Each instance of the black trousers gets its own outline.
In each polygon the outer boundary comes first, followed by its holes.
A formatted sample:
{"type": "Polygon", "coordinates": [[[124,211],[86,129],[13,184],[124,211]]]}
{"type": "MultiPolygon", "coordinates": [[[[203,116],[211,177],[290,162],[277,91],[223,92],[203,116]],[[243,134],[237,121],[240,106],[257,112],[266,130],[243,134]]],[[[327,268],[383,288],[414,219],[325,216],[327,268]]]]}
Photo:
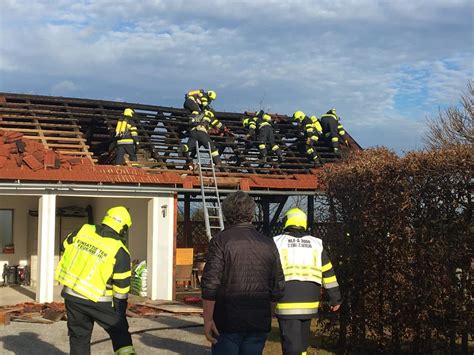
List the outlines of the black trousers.
{"type": "Polygon", "coordinates": [[[125,154],[129,154],[129,160],[132,161],[137,161],[137,157],[134,144],[119,144],[117,145],[116,156],[115,165],[123,165],[125,161],[125,154]]]}
{"type": "Polygon", "coordinates": [[[189,98],[187,99],[186,99],[183,105],[183,107],[191,112],[191,113],[195,111],[200,112],[201,112],[201,108],[200,108],[199,104],[198,104],[193,100],[189,98]]]}
{"type": "Polygon", "coordinates": [[[96,322],[108,333],[111,338],[114,352],[121,348],[128,346],[132,346],[132,341],[131,336],[128,330],[129,326],[125,315],[121,315],[115,311],[111,302],[95,302],[84,300],[77,302],[69,299],[65,299],[65,304],[67,315],[67,320],[68,332],[70,343],[70,355],[87,355],[91,354],[91,345],[90,343],[94,322],[96,322]]]}
{"type": "Polygon", "coordinates": [[[275,143],[274,132],[273,127],[269,126],[264,126],[260,128],[259,128],[257,140],[261,157],[263,157],[267,156],[267,144],[271,146],[269,147],[279,156],[281,156],[281,151],[279,147],[275,143]]]}
{"type": "Polygon", "coordinates": [[[338,124],[337,120],[332,117],[322,117],[321,120],[321,124],[323,131],[324,138],[332,142],[332,144],[333,148],[338,149],[339,147],[339,143],[338,124]]]}
{"type": "Polygon", "coordinates": [[[185,152],[188,159],[191,159],[196,153],[196,142],[203,146],[207,148],[210,144],[211,148],[211,152],[213,159],[214,163],[216,164],[220,163],[219,153],[211,139],[208,133],[200,130],[195,129],[190,131],[190,135],[188,140],[185,146],[185,152]]]}
{"type": "Polygon", "coordinates": [[[281,342],[282,346],[283,355],[300,355],[304,352],[306,352],[309,345],[310,327],[311,323],[311,319],[282,319],[278,318],[279,325],[281,342]]]}

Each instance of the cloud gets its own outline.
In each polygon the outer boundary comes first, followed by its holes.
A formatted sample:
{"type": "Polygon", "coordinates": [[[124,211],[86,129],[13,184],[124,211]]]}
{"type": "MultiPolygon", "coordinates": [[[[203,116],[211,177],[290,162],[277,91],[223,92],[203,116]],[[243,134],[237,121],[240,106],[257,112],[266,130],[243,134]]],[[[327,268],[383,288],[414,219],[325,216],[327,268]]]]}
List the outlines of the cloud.
{"type": "Polygon", "coordinates": [[[295,109],[318,115],[334,106],[343,117],[346,128],[364,146],[388,144],[400,151],[417,147],[426,116],[435,113],[440,106],[456,103],[461,90],[473,75],[472,58],[472,4],[468,1],[395,1],[385,2],[362,0],[357,2],[336,0],[328,1],[206,1],[195,7],[184,1],[158,1],[106,0],[84,1],[31,2],[27,7],[23,1],[8,0],[2,6],[0,17],[0,91],[33,92],[56,95],[67,94],[100,99],[122,98],[129,101],[181,107],[184,92],[194,88],[217,89],[219,97],[215,104],[216,110],[241,111],[262,106],[274,112],[291,114],[295,109]]]}

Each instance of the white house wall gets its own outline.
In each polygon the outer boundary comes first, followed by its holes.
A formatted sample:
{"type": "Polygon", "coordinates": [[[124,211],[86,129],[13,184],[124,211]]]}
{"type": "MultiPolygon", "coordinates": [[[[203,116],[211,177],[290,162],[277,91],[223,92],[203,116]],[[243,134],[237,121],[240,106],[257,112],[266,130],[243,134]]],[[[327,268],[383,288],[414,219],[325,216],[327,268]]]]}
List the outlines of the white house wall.
{"type": "MultiPolygon", "coordinates": [[[[157,197],[148,197],[140,196],[136,198],[131,197],[67,196],[56,195],[55,203],[57,208],[73,206],[84,207],[91,204],[93,215],[93,223],[99,224],[108,209],[115,206],[121,205],[128,208],[132,217],[133,224],[129,235],[129,248],[132,259],[152,261],[152,267],[156,270],[150,272],[149,286],[153,286],[152,298],[160,297],[167,299],[172,299],[173,283],[173,261],[175,220],[174,219],[175,212],[174,195],[169,193],[164,193],[157,197]],[[147,245],[158,247],[158,252],[154,254],[147,255],[147,245]],[[151,229],[149,218],[154,218],[154,225],[151,229]],[[162,209],[162,205],[167,205],[166,215],[162,209]],[[161,260],[153,260],[149,258],[155,256],[161,260]]],[[[6,263],[10,265],[23,264],[29,264],[32,271],[31,279],[33,284],[40,290],[40,302],[52,302],[51,281],[47,276],[46,289],[38,284],[39,256],[38,232],[39,228],[38,217],[30,216],[29,210],[39,211],[40,196],[24,196],[0,195],[0,208],[14,209],[13,239],[15,248],[15,254],[0,254],[0,268],[6,263]]],[[[48,249],[48,256],[51,252],[49,245],[54,245],[54,268],[49,265],[44,269],[45,274],[50,275],[57,264],[59,257],[59,243],[69,233],[87,222],[87,218],[63,217],[59,226],[59,217],[55,217],[50,214],[48,223],[55,226],[41,229],[43,232],[42,247],[48,249]],[[50,236],[52,244],[43,244],[50,241],[45,231],[54,229],[54,235],[50,236]]]]}
{"type": "Polygon", "coordinates": [[[14,254],[3,254],[1,249],[0,252],[0,270],[3,270],[3,265],[6,264],[10,265],[27,264],[28,255],[27,254],[28,226],[28,222],[29,210],[37,210],[39,197],[35,196],[24,196],[0,195],[0,209],[14,209],[13,222],[13,241],[15,249],[14,254]]]}

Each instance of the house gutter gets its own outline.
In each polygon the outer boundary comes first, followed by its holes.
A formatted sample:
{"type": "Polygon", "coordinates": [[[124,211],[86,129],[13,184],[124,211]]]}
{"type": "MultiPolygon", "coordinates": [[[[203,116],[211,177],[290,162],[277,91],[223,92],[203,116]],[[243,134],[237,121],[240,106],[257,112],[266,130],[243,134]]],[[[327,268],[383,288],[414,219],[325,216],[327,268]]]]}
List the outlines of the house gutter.
{"type": "MultiPolygon", "coordinates": [[[[60,195],[88,196],[95,194],[102,196],[115,196],[118,194],[126,194],[141,197],[151,197],[165,193],[194,193],[200,195],[201,193],[200,188],[192,189],[176,187],[154,187],[139,185],[134,186],[126,185],[109,185],[63,184],[65,183],[54,184],[26,183],[19,181],[12,183],[0,183],[0,194],[31,195],[53,194],[60,195]]],[[[321,194],[321,191],[313,191],[309,190],[305,191],[297,190],[251,190],[246,192],[251,195],[296,196],[307,196],[321,194]]],[[[224,194],[228,194],[237,191],[236,189],[219,189],[219,193],[224,194]]]]}

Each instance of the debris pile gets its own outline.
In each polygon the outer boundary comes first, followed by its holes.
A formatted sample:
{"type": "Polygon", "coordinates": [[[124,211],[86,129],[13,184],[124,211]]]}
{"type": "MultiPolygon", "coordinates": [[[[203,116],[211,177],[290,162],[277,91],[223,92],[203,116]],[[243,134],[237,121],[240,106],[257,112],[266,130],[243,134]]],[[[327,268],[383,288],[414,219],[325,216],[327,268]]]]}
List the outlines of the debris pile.
{"type": "MultiPolygon", "coordinates": [[[[56,302],[41,304],[30,302],[26,302],[15,305],[0,307],[0,325],[8,325],[11,321],[44,324],[50,324],[62,320],[66,320],[66,313],[64,304],[56,302]]],[[[139,318],[140,317],[155,317],[163,313],[167,313],[183,315],[202,314],[202,306],[189,306],[181,302],[167,301],[150,301],[144,300],[144,302],[129,302],[126,313],[127,317],[139,318]]],[[[192,297],[199,301],[201,300],[196,297],[192,297]]]]}
{"type": "Polygon", "coordinates": [[[50,149],[46,149],[43,144],[24,138],[22,133],[8,130],[0,130],[0,168],[9,169],[20,167],[24,167],[34,171],[49,169],[64,169],[71,170],[73,166],[82,165],[93,165],[93,163],[89,158],[69,157],[50,149]]]}

